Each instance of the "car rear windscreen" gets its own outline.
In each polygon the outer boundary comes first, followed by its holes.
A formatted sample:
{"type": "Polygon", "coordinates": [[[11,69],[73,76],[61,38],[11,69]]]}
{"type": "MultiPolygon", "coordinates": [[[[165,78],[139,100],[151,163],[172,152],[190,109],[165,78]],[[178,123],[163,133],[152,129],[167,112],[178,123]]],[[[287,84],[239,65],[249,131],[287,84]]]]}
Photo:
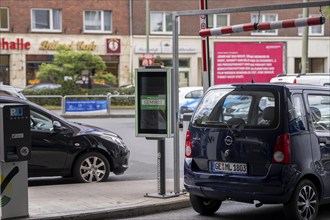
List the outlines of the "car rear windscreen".
{"type": "Polygon", "coordinates": [[[248,90],[218,89],[210,90],[202,99],[193,117],[193,125],[198,126],[212,127],[215,126],[233,126],[256,127],[263,127],[268,128],[276,127],[278,123],[278,105],[276,101],[276,93],[272,91],[266,91],[258,90],[254,91],[248,90]]]}

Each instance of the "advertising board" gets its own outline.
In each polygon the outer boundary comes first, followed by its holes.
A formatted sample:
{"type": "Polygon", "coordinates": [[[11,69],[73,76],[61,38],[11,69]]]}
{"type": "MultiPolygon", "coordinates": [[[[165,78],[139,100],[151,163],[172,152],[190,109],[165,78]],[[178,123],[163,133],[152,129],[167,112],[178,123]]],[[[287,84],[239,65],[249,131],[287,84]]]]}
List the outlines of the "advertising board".
{"type": "Polygon", "coordinates": [[[169,137],[171,132],[170,125],[171,127],[171,115],[170,117],[171,109],[171,97],[170,76],[171,72],[170,69],[147,67],[149,68],[140,68],[136,70],[136,136],[144,137],[157,138],[169,137]]]}
{"type": "Polygon", "coordinates": [[[214,84],[240,83],[245,82],[251,82],[252,80],[255,82],[269,82],[271,78],[286,72],[285,69],[284,59],[285,55],[285,43],[279,42],[274,43],[270,42],[261,43],[257,42],[214,42],[214,84]]]}
{"type": "Polygon", "coordinates": [[[105,112],[107,111],[108,101],[106,100],[66,100],[65,104],[65,108],[66,112],[80,112],[78,113],[86,112],[90,112],[88,113],[95,112],[105,112]]]}

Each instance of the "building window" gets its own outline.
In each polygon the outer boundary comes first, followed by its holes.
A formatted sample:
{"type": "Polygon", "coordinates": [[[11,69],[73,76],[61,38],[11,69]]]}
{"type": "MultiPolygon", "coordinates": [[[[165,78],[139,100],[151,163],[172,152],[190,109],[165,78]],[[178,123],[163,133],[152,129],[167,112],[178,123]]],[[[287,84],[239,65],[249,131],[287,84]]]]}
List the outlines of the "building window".
{"type": "Polygon", "coordinates": [[[10,85],[10,56],[8,55],[1,55],[1,52],[0,54],[0,86],[1,84],[2,83],[6,85],[10,85]]]}
{"type": "Polygon", "coordinates": [[[84,32],[88,32],[92,33],[99,32],[105,32],[109,33],[112,32],[112,12],[110,11],[84,11],[84,32]]]}
{"type": "Polygon", "coordinates": [[[44,31],[55,32],[60,32],[62,29],[62,11],[59,9],[32,9],[32,14],[31,18],[32,20],[31,25],[32,23],[31,30],[34,31],[39,31],[46,32],[44,31]]]}
{"type": "MultiPolygon", "coordinates": [[[[278,20],[278,15],[276,14],[252,14],[251,17],[251,22],[254,23],[269,22],[273,22],[278,20]]],[[[278,34],[278,30],[276,29],[274,30],[270,30],[254,31],[250,34],[255,35],[276,35],[278,34]]]]}
{"type": "Polygon", "coordinates": [[[9,17],[8,8],[0,8],[0,30],[3,31],[8,31],[9,29],[9,17]]]}
{"type": "Polygon", "coordinates": [[[216,14],[212,15],[208,15],[208,28],[214,28],[228,26],[230,25],[229,15],[227,14],[216,14]]]}
{"type": "Polygon", "coordinates": [[[26,55],[26,85],[31,85],[40,83],[40,80],[36,78],[36,74],[39,70],[40,65],[43,63],[52,63],[53,61],[53,55],[26,55]]]}
{"type": "MultiPolygon", "coordinates": [[[[326,66],[325,64],[326,58],[309,58],[308,61],[308,73],[325,73],[326,71],[326,66]]],[[[301,69],[302,65],[301,62],[301,58],[295,58],[295,73],[301,73],[301,69]]]]}
{"type": "MultiPolygon", "coordinates": [[[[314,36],[323,36],[324,34],[324,25],[314,25],[316,26],[311,26],[307,27],[309,31],[308,30],[309,34],[309,35],[314,36]]],[[[298,30],[298,35],[301,36],[302,36],[303,31],[303,27],[299,27],[298,30]]],[[[318,17],[321,15],[314,14],[312,14],[308,17],[318,17]]],[[[298,18],[303,18],[303,16],[304,15],[300,14],[299,13],[298,18]]]]}
{"type": "Polygon", "coordinates": [[[151,12],[150,15],[150,32],[153,34],[171,34],[172,32],[172,15],[171,13],[161,12],[151,12]]]}

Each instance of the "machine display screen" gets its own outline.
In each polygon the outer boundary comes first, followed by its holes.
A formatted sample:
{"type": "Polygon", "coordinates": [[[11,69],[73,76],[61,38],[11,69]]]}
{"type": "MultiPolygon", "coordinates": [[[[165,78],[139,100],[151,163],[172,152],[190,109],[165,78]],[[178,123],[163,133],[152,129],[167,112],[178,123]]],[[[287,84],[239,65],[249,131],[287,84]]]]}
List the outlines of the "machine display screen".
{"type": "Polygon", "coordinates": [[[23,116],[23,107],[12,107],[14,108],[10,108],[10,116],[13,117],[18,117],[23,116]]]}
{"type": "Polygon", "coordinates": [[[138,115],[140,119],[138,125],[138,129],[140,133],[157,134],[167,134],[167,111],[168,111],[166,103],[167,103],[167,99],[166,94],[167,94],[166,81],[166,71],[162,72],[141,72],[139,76],[138,83],[139,88],[138,95],[138,115]]]}

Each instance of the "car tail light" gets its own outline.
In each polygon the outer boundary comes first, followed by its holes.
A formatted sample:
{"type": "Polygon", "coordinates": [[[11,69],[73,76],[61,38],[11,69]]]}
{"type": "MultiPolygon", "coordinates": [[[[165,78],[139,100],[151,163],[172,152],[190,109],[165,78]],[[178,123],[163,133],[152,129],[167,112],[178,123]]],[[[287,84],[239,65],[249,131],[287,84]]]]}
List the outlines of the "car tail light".
{"type": "Polygon", "coordinates": [[[185,149],[185,157],[187,158],[191,158],[192,156],[192,144],[190,132],[188,129],[186,133],[185,149]]]}
{"type": "Polygon", "coordinates": [[[291,162],[291,150],[290,135],[288,134],[281,134],[277,139],[272,160],[272,163],[283,164],[287,164],[291,162]]]}
{"type": "Polygon", "coordinates": [[[295,85],[297,82],[297,80],[295,78],[293,82],[295,85]]]}

